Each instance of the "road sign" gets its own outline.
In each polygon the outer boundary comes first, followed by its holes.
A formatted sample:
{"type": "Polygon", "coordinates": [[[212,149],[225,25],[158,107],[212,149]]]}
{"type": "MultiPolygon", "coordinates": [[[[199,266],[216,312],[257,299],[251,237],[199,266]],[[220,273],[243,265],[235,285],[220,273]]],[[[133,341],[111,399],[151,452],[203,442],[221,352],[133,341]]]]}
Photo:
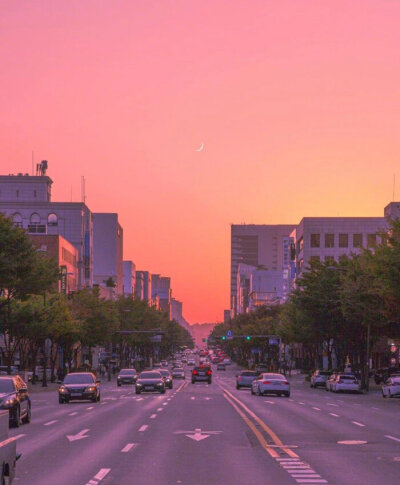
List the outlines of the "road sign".
{"type": "Polygon", "coordinates": [[[277,338],[269,338],[269,345],[279,345],[279,339],[277,338]]]}
{"type": "Polygon", "coordinates": [[[227,330],[226,334],[226,338],[228,339],[232,339],[233,337],[233,331],[231,330],[227,330]]]}

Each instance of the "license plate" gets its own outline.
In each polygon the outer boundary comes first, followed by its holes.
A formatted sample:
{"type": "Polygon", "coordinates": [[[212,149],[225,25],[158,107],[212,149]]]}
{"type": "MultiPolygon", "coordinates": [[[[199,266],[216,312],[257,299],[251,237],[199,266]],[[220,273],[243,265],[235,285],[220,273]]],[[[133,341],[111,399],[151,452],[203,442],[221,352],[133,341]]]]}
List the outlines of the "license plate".
{"type": "Polygon", "coordinates": [[[153,388],[153,386],[145,386],[145,389],[148,390],[152,390],[153,388]]]}
{"type": "Polygon", "coordinates": [[[200,377],[201,376],[204,376],[206,374],[203,372],[199,372],[200,377]]]}
{"type": "Polygon", "coordinates": [[[81,393],[71,393],[71,397],[78,397],[82,395],[81,393]]]}

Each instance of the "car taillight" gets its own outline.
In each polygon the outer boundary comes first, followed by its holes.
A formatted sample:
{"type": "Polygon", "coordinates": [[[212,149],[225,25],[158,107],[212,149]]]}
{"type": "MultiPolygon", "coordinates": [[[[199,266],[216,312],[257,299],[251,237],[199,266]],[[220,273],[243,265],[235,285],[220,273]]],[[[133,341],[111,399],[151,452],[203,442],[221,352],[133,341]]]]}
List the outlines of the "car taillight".
{"type": "Polygon", "coordinates": [[[271,381],[264,381],[261,383],[266,384],[271,384],[271,381]]]}
{"type": "Polygon", "coordinates": [[[283,381],[282,384],[287,385],[289,385],[289,382],[283,381]]]}
{"type": "Polygon", "coordinates": [[[196,375],[197,373],[196,369],[195,371],[194,369],[192,372],[193,375],[196,375]]]}
{"type": "Polygon", "coordinates": [[[239,381],[242,379],[240,375],[238,378],[238,382],[239,381]]]}
{"type": "Polygon", "coordinates": [[[207,373],[207,375],[211,375],[212,373],[210,369],[207,373]]]}

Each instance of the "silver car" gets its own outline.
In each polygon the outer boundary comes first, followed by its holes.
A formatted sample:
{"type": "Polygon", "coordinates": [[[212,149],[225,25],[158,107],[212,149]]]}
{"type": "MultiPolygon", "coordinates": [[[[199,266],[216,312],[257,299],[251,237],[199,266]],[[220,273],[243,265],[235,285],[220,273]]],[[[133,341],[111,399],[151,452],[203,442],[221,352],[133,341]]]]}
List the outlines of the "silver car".
{"type": "Polygon", "coordinates": [[[171,373],[173,378],[176,379],[185,379],[185,372],[183,368],[174,368],[171,373]]]}
{"type": "Polygon", "coordinates": [[[252,387],[252,383],[259,375],[260,374],[256,372],[251,370],[244,370],[237,374],[236,377],[236,389],[245,388],[250,388],[252,387]]]}
{"type": "Polygon", "coordinates": [[[256,394],[259,396],[269,393],[270,394],[275,394],[279,396],[283,395],[289,398],[290,394],[290,384],[287,380],[285,376],[281,374],[271,373],[263,373],[256,379],[252,383],[251,394],[256,394]]]}
{"type": "Polygon", "coordinates": [[[392,376],[391,378],[390,376],[382,386],[382,395],[385,399],[387,397],[392,398],[396,396],[400,397],[400,376],[392,376]]]}
{"type": "Polygon", "coordinates": [[[336,376],[335,380],[331,383],[331,387],[333,392],[355,392],[360,393],[360,383],[354,374],[345,374],[341,373],[336,376]]]}
{"type": "Polygon", "coordinates": [[[324,387],[326,387],[326,382],[329,378],[331,374],[329,371],[321,370],[317,369],[312,375],[310,381],[310,386],[311,388],[315,388],[319,386],[324,387]]]}

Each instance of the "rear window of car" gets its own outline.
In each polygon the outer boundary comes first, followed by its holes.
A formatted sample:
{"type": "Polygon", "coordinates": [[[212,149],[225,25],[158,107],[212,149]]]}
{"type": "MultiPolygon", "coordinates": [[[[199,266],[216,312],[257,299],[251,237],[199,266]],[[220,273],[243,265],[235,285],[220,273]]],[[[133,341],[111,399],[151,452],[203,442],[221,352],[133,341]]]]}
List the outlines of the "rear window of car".
{"type": "Polygon", "coordinates": [[[258,373],[253,371],[246,371],[248,372],[243,372],[239,375],[244,376],[258,376],[258,373]]]}
{"type": "Polygon", "coordinates": [[[356,380],[356,377],[353,375],[339,375],[338,377],[342,380],[356,380]]]}
{"type": "Polygon", "coordinates": [[[286,380],[285,376],[278,374],[263,374],[262,378],[264,379],[275,380],[286,380]]]}
{"type": "Polygon", "coordinates": [[[324,376],[329,376],[332,374],[328,371],[318,371],[318,374],[324,376]]]}
{"type": "Polygon", "coordinates": [[[210,370],[210,367],[208,366],[201,366],[193,368],[198,371],[206,371],[210,370]]]}

